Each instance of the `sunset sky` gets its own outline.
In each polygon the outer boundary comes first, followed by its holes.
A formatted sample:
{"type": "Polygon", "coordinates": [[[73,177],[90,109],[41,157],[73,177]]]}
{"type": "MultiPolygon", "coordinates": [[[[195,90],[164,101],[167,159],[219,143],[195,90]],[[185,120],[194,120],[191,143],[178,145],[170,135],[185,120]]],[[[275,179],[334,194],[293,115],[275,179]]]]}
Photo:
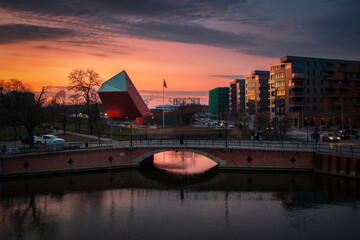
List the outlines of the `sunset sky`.
{"type": "Polygon", "coordinates": [[[200,97],[203,104],[208,104],[208,91],[216,87],[228,86],[231,80],[249,73],[253,70],[267,70],[271,63],[286,55],[306,56],[360,60],[360,0],[303,0],[299,1],[281,0],[199,0],[195,1],[185,0],[71,0],[31,0],[0,0],[0,79],[16,78],[31,84],[34,91],[38,91],[42,86],[55,86],[47,93],[55,92],[68,84],[67,76],[74,69],[93,69],[100,73],[101,79],[106,80],[125,69],[143,98],[152,98],[151,107],[161,103],[162,79],[166,79],[167,85],[166,98],[187,96],[200,97]]]}

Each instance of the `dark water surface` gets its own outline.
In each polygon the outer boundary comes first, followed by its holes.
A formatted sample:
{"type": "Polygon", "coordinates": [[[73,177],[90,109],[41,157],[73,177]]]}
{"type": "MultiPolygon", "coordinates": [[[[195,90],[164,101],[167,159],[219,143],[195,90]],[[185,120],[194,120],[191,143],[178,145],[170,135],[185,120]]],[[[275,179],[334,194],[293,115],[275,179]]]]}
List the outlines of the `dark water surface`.
{"type": "Polygon", "coordinates": [[[150,167],[145,169],[89,174],[2,180],[0,184],[0,239],[168,239],[350,239],[360,239],[360,181],[323,175],[307,174],[291,174],[224,172],[213,169],[203,174],[176,176],[163,170],[150,167]]]}

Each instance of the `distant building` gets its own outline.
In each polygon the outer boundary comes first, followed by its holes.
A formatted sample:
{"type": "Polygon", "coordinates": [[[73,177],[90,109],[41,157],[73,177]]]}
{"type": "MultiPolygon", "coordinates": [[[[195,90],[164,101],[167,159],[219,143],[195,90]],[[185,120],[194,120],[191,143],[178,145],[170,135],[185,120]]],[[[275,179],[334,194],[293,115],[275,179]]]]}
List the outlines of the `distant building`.
{"type": "Polygon", "coordinates": [[[177,105],[181,106],[191,104],[196,104],[200,105],[200,98],[191,97],[187,97],[185,98],[173,98],[171,101],[173,105],[177,105]]]}
{"type": "Polygon", "coordinates": [[[220,88],[216,88],[209,91],[209,111],[211,115],[216,116],[221,119],[225,118],[225,116],[229,111],[229,87],[218,87],[220,88]]]}
{"type": "Polygon", "coordinates": [[[230,100],[229,98],[230,106],[230,112],[233,119],[235,119],[237,114],[245,111],[245,79],[236,79],[231,82],[230,83],[230,100]]]}
{"type": "Polygon", "coordinates": [[[341,124],[343,120],[345,124],[351,125],[354,120],[359,117],[360,107],[360,61],[355,61],[289,56],[285,56],[278,62],[270,64],[270,98],[271,102],[270,106],[271,118],[285,116],[293,126],[302,126],[315,123],[328,125],[329,123],[336,124],[341,124]]]}
{"type": "MultiPolygon", "coordinates": [[[[185,105],[182,109],[176,108],[165,108],[164,119],[165,117],[165,125],[168,126],[188,125],[194,123],[195,119],[194,115],[197,113],[201,113],[202,109],[203,108],[199,105],[194,106],[192,105],[187,105],[186,107],[185,105]],[[175,111],[170,111],[170,110],[174,110],[175,111]]],[[[152,109],[153,114],[152,116],[144,117],[138,117],[136,120],[136,124],[141,126],[142,125],[153,125],[162,126],[163,122],[163,119],[162,106],[158,106],[162,109],[159,108],[157,112],[156,109],[152,109]]],[[[173,106],[171,105],[164,105],[167,106],[173,106]]]]}
{"type": "Polygon", "coordinates": [[[262,71],[256,70],[251,73],[245,76],[245,109],[248,116],[253,116],[258,113],[265,112],[269,112],[269,71],[262,71]]]}
{"type": "Polygon", "coordinates": [[[176,111],[179,107],[178,105],[159,105],[155,107],[155,108],[157,112],[161,112],[162,113],[164,109],[165,114],[167,112],[172,112],[176,111]]]}

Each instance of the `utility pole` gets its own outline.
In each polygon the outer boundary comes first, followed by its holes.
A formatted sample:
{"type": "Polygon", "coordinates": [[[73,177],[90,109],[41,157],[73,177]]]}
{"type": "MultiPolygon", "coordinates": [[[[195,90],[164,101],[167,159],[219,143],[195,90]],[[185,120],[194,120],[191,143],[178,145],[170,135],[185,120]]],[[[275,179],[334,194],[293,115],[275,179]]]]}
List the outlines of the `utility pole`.
{"type": "Polygon", "coordinates": [[[341,102],[342,108],[342,131],[343,133],[344,119],[344,102],[341,102]]]}
{"type": "Polygon", "coordinates": [[[225,138],[226,142],[225,140],[226,145],[224,146],[228,147],[228,143],[227,132],[227,127],[228,123],[226,121],[225,123],[225,138]]]}

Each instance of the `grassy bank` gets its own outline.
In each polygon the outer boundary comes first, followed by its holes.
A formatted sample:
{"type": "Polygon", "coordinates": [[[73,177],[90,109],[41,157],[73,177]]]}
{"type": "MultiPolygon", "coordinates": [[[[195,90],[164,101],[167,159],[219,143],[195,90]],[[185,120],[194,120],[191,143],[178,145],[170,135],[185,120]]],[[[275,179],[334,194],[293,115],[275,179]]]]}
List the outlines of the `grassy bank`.
{"type": "Polygon", "coordinates": [[[95,139],[79,136],[78,136],[70,134],[59,134],[61,135],[57,135],[57,137],[62,138],[66,141],[64,142],[94,142],[98,141],[95,139]]]}

